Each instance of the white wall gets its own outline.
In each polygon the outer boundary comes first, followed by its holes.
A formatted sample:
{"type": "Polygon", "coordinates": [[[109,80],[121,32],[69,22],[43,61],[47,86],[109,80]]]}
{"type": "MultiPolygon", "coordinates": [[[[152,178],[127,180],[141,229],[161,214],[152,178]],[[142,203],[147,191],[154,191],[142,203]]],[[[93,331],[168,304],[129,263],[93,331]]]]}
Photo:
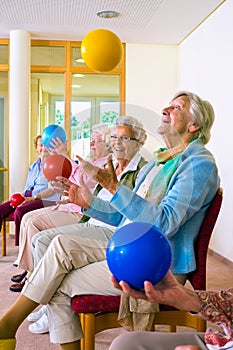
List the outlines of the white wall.
{"type": "Polygon", "coordinates": [[[177,65],[178,63],[178,46],[127,44],[126,49],[126,99],[127,103],[143,106],[159,113],[164,105],[168,103],[168,98],[172,96],[177,89],[178,79],[177,65]]]}
{"type": "Polygon", "coordinates": [[[129,116],[131,114],[143,122],[143,124],[147,131],[148,137],[145,148],[150,153],[161,145],[162,139],[158,140],[158,136],[155,134],[161,118],[161,109],[166,106],[169,100],[177,90],[178,82],[177,66],[178,64],[178,46],[172,46],[127,44],[126,49],[126,103],[127,107],[126,112],[129,116]]]}
{"type": "Polygon", "coordinates": [[[185,42],[180,45],[180,59],[179,63],[180,77],[180,88],[184,88],[195,92],[208,100],[213,104],[216,114],[216,119],[213,128],[211,141],[206,145],[214,154],[218,165],[221,178],[221,183],[224,193],[224,200],[220,215],[210,243],[211,248],[218,253],[230,260],[233,261],[233,223],[232,219],[233,215],[233,171],[232,160],[233,140],[232,127],[233,115],[232,111],[233,95],[233,25],[232,17],[233,11],[233,1],[228,0],[191,35],[185,42]]]}
{"type": "Polygon", "coordinates": [[[154,130],[155,126],[154,119],[158,119],[161,108],[165,106],[174,93],[181,89],[191,90],[212,103],[216,113],[216,118],[212,133],[212,140],[206,145],[213,153],[217,162],[221,178],[221,183],[224,193],[224,199],[220,215],[210,243],[211,249],[233,262],[233,223],[231,219],[233,215],[233,172],[232,159],[233,141],[232,128],[233,114],[232,110],[233,94],[233,23],[232,19],[233,9],[233,0],[228,0],[214,13],[193,33],[178,47],[172,46],[126,44],[126,83],[126,100],[128,104],[141,105],[138,109],[143,116],[142,120],[147,130],[154,130]]]}

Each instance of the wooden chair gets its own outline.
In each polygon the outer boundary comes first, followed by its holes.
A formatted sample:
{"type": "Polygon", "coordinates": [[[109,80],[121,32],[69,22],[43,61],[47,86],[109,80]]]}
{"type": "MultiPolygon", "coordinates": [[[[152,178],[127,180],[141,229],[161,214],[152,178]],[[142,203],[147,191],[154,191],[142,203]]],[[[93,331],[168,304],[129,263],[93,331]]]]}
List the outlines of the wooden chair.
{"type": "MultiPolygon", "coordinates": [[[[120,296],[86,295],[72,297],[71,306],[74,311],[79,313],[84,335],[83,339],[81,341],[81,350],[95,350],[95,334],[107,329],[118,327],[121,327],[117,321],[120,300],[120,296]]],[[[206,290],[206,264],[209,241],[215,225],[222,203],[222,189],[220,188],[214,198],[207,212],[201,227],[199,233],[196,243],[196,253],[197,269],[188,275],[188,279],[195,290],[206,290]]],[[[188,312],[177,310],[166,305],[160,305],[160,312],[156,313],[155,325],[168,325],[170,332],[175,332],[177,326],[184,326],[193,328],[199,332],[204,332],[206,328],[206,323],[203,319],[193,316],[188,312]]]]}
{"type": "Polygon", "coordinates": [[[6,230],[7,222],[11,222],[14,221],[14,213],[13,213],[11,214],[7,217],[3,219],[2,236],[2,256],[6,256],[6,234],[7,228],[6,230]]]}

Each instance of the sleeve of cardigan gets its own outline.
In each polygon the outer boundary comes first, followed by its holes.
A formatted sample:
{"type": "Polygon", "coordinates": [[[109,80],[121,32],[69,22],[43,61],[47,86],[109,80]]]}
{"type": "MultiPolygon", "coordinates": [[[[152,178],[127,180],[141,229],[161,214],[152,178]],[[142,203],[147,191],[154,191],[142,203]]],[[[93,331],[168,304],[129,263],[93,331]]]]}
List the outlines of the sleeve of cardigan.
{"type": "Polygon", "coordinates": [[[111,205],[110,202],[105,201],[95,196],[92,202],[91,207],[85,211],[82,209],[82,211],[84,214],[99,220],[106,223],[114,226],[118,226],[122,218],[122,214],[111,205]]]}
{"type": "Polygon", "coordinates": [[[121,185],[110,201],[111,205],[130,221],[138,221],[147,222],[160,228],[169,236],[175,234],[184,223],[188,220],[206,204],[205,202],[210,192],[216,193],[218,185],[215,165],[205,157],[191,157],[181,164],[171,180],[163,198],[158,204],[153,202],[153,198],[144,199],[124,186],[121,185]]]}

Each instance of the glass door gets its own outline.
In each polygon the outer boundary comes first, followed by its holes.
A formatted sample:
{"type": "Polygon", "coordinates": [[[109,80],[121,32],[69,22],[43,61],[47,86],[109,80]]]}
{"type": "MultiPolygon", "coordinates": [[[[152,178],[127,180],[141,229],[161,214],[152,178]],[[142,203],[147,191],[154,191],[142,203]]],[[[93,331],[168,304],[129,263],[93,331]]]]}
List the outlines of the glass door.
{"type": "Polygon", "coordinates": [[[120,102],[124,102],[125,93],[124,82],[124,58],[121,64],[111,72],[103,74],[94,72],[87,67],[80,54],[80,42],[62,42],[32,41],[31,94],[31,138],[42,131],[48,124],[56,123],[64,127],[66,131],[68,142],[69,156],[74,159],[76,154],[88,159],[90,152],[89,144],[90,138],[90,133],[92,126],[101,123],[105,123],[111,125],[116,117],[121,113],[120,108],[120,102]]]}

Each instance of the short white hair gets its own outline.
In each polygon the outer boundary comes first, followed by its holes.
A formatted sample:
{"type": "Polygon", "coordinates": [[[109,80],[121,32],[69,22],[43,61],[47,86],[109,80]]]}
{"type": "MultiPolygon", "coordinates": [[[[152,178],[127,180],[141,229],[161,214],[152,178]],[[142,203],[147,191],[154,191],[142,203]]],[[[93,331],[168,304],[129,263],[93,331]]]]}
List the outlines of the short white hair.
{"type": "Polygon", "coordinates": [[[126,125],[131,126],[135,137],[137,141],[138,141],[143,145],[145,142],[147,137],[146,132],[146,131],[144,128],[142,123],[140,122],[135,118],[131,116],[122,116],[117,118],[113,126],[113,129],[120,125],[126,125]]]}
{"type": "Polygon", "coordinates": [[[211,133],[210,133],[213,123],[214,123],[215,115],[213,107],[209,101],[204,100],[194,93],[187,91],[184,90],[177,93],[173,96],[172,100],[173,100],[181,96],[186,96],[189,98],[190,102],[190,114],[191,118],[200,128],[197,132],[198,137],[201,139],[204,144],[208,143],[209,139],[210,141],[211,133]]]}
{"type": "Polygon", "coordinates": [[[111,129],[105,124],[101,123],[93,126],[91,132],[91,134],[97,133],[101,135],[103,141],[108,145],[110,144],[110,139],[111,129]]]}

